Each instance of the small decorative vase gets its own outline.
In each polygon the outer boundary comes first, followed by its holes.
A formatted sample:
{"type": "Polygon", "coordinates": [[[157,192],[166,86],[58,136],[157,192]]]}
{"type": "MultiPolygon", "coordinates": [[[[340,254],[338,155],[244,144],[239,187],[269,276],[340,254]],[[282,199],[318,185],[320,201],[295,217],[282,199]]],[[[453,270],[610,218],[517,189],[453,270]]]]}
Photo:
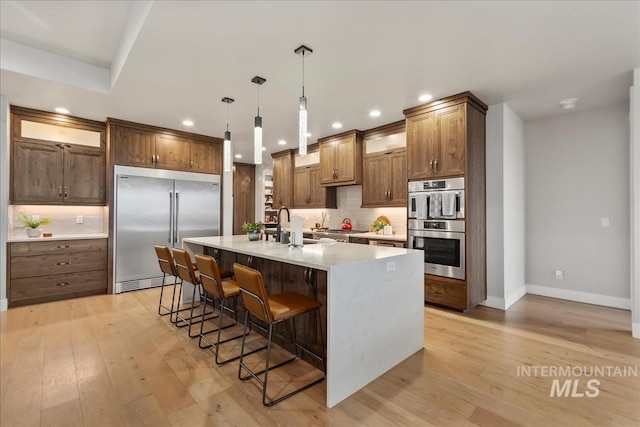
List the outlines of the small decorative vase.
{"type": "Polygon", "coordinates": [[[42,230],[39,228],[32,228],[28,227],[24,230],[26,230],[26,234],[31,238],[36,238],[41,236],[42,230]]]}
{"type": "Polygon", "coordinates": [[[260,235],[260,231],[254,230],[255,231],[251,231],[247,232],[248,240],[251,241],[255,241],[259,240],[260,235]]]}

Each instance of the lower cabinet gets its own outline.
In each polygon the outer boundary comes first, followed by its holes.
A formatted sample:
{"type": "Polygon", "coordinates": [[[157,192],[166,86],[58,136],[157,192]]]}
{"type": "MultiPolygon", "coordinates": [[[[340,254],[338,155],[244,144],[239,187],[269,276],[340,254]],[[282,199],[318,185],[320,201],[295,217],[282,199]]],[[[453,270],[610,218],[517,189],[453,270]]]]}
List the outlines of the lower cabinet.
{"type": "Polygon", "coordinates": [[[68,240],[25,242],[14,242],[9,244],[9,285],[8,298],[10,307],[58,300],[82,296],[107,293],[107,239],[87,239],[85,240],[68,240]]]}
{"type": "Polygon", "coordinates": [[[460,310],[467,310],[467,287],[464,281],[449,279],[444,280],[435,276],[425,275],[424,282],[425,302],[436,304],[460,310]]]}

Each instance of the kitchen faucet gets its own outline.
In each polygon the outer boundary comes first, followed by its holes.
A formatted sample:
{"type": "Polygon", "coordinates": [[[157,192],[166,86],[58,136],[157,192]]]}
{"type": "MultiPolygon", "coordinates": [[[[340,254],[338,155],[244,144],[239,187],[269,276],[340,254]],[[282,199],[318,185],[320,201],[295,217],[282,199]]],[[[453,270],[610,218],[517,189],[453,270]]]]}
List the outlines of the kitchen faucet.
{"type": "Polygon", "coordinates": [[[290,213],[289,209],[285,206],[283,206],[278,210],[277,214],[276,235],[275,240],[276,242],[280,242],[281,225],[281,213],[284,209],[285,210],[287,214],[287,221],[290,222],[290,213]]]}

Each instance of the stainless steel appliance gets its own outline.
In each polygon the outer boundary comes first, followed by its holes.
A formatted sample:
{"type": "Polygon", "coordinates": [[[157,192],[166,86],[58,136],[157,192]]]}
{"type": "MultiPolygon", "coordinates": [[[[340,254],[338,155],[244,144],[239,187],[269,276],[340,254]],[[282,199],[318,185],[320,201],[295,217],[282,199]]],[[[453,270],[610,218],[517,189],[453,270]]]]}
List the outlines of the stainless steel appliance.
{"type": "Polygon", "coordinates": [[[412,181],[408,183],[408,217],[418,219],[459,219],[464,218],[465,186],[464,181],[464,177],[422,181],[412,181]],[[432,205],[436,195],[442,200],[443,195],[448,195],[453,197],[454,202],[453,211],[453,215],[449,215],[443,214],[442,209],[436,211],[432,205]]]}
{"type": "Polygon", "coordinates": [[[312,231],[313,239],[318,240],[321,238],[328,238],[333,239],[339,242],[349,242],[349,234],[366,233],[369,231],[355,230],[331,229],[324,231],[312,231]]]}
{"type": "Polygon", "coordinates": [[[162,277],[153,248],[154,243],[171,247],[181,247],[182,238],[189,237],[220,235],[220,177],[216,175],[115,166],[115,255],[115,293],[161,285],[162,277]]]}
{"type": "Polygon", "coordinates": [[[369,239],[369,245],[380,246],[392,247],[405,248],[406,246],[406,242],[402,241],[384,240],[373,240],[369,239]]]}
{"type": "Polygon", "coordinates": [[[463,280],[465,280],[465,221],[441,221],[409,219],[408,224],[408,236],[409,248],[424,251],[424,273],[428,274],[463,280]]]}

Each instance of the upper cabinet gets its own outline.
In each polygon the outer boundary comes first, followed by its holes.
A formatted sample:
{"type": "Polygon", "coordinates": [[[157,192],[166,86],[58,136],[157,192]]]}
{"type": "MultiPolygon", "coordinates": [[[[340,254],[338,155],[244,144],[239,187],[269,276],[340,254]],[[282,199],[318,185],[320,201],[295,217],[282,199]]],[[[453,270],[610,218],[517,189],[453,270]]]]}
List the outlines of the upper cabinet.
{"type": "Polygon", "coordinates": [[[294,154],[293,150],[287,150],[272,154],[273,164],[273,208],[277,210],[282,206],[293,207],[293,184],[294,154]]]}
{"type": "Polygon", "coordinates": [[[438,101],[404,110],[406,120],[407,142],[407,165],[408,179],[422,179],[434,177],[448,177],[465,175],[468,144],[475,139],[480,129],[468,119],[468,109],[473,108],[484,113],[487,107],[470,93],[464,92],[438,101]]]}
{"type": "Polygon", "coordinates": [[[324,138],[318,140],[320,157],[320,181],[322,186],[337,186],[357,184],[362,184],[362,132],[357,130],[353,130],[336,135],[324,138]]]}
{"type": "Polygon", "coordinates": [[[221,139],[191,134],[122,121],[114,119],[109,119],[112,149],[115,153],[115,164],[120,165],[154,168],[181,171],[220,174],[222,169],[222,148],[221,139]]]}
{"type": "Polygon", "coordinates": [[[317,146],[308,148],[308,154],[303,156],[296,154],[294,158],[293,193],[293,208],[337,208],[336,187],[321,187],[319,159],[319,152],[317,146]]]}
{"type": "Polygon", "coordinates": [[[12,203],[39,204],[64,204],[105,205],[106,158],[105,151],[105,131],[103,123],[12,106],[11,182],[10,199],[12,203]]]}
{"type": "Polygon", "coordinates": [[[364,155],[363,174],[362,207],[405,207],[408,201],[407,194],[407,161],[406,144],[405,121],[400,121],[364,132],[364,155]]]}

